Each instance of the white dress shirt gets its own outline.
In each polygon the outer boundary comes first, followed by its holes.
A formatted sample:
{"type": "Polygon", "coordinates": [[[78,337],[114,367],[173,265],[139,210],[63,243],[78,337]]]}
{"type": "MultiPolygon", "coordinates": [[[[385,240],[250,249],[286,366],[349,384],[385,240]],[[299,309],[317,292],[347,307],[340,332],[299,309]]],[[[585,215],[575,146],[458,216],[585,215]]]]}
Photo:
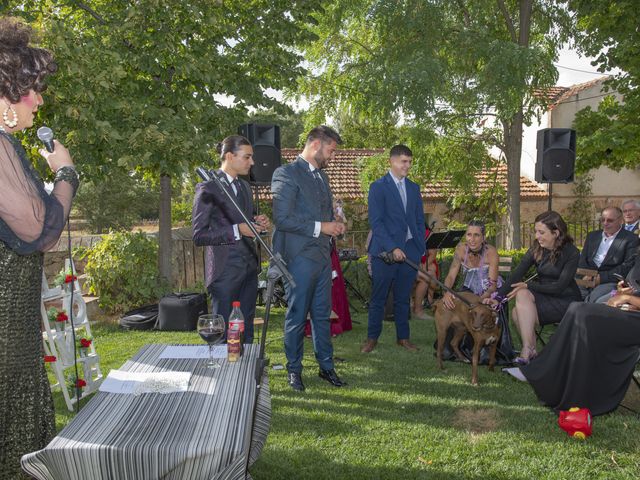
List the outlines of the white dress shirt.
{"type": "MultiPolygon", "coordinates": [[[[236,196],[238,195],[238,190],[237,192],[236,186],[233,182],[237,179],[233,177],[226,172],[222,171],[225,175],[227,180],[233,191],[236,196]]],[[[232,226],[234,234],[234,238],[236,241],[240,240],[242,236],[241,235],[239,231],[239,225],[237,224],[233,224],[232,226]]]]}
{"type": "Polygon", "coordinates": [[[606,256],[613,242],[617,235],[622,229],[622,228],[615,233],[608,237],[603,230],[602,235],[602,239],[597,251],[593,258],[595,264],[600,267],[606,256]]]}

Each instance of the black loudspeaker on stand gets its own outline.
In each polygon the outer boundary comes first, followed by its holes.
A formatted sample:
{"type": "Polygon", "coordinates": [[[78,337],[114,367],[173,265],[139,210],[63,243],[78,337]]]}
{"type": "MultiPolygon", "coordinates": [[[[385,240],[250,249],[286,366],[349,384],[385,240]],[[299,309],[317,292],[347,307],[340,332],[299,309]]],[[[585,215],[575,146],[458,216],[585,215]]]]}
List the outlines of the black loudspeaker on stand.
{"type": "Polygon", "coordinates": [[[274,171],[281,165],[280,140],[280,126],[271,124],[258,124],[250,123],[241,125],[238,129],[238,133],[246,137],[252,143],[254,164],[250,170],[249,179],[250,182],[258,185],[270,185],[274,171]]]}
{"type": "Polygon", "coordinates": [[[550,128],[537,131],[537,156],[535,172],[535,181],[539,183],[566,183],[573,182],[574,178],[574,174],[576,153],[576,134],[575,130],[563,128],[550,128]]]}

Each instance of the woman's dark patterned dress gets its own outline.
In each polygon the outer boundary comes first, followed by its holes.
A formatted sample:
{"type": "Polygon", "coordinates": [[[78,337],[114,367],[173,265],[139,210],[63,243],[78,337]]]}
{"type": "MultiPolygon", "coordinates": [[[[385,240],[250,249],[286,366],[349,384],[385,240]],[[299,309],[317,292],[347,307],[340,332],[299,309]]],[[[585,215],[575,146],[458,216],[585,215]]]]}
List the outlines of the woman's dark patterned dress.
{"type": "Polygon", "coordinates": [[[26,453],[43,448],[55,434],[55,417],[49,382],[44,367],[40,304],[43,253],[38,252],[28,255],[19,255],[0,241],[0,469],[0,479],[10,479],[29,478],[21,473],[20,457],[26,453]]]}

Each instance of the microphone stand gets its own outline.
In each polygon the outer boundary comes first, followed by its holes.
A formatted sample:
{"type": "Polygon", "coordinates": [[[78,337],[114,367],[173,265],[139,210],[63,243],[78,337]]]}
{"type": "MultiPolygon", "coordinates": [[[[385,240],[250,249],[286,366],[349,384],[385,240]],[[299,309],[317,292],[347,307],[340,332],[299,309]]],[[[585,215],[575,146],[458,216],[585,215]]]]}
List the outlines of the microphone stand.
{"type": "Polygon", "coordinates": [[[262,384],[262,375],[269,361],[265,357],[266,334],[268,329],[272,299],[275,288],[275,284],[278,279],[284,276],[291,286],[295,288],[295,283],[290,273],[286,268],[286,264],[279,253],[274,253],[260,236],[251,220],[245,214],[234,197],[225,187],[228,182],[202,167],[197,167],[196,172],[205,181],[214,181],[219,188],[241,216],[248,226],[261,247],[268,253],[270,264],[267,275],[267,297],[265,303],[265,317],[261,335],[258,359],[254,374],[256,385],[256,390],[251,421],[247,428],[247,437],[245,449],[247,457],[244,473],[248,474],[253,432],[256,419],[256,412],[262,384]]]}

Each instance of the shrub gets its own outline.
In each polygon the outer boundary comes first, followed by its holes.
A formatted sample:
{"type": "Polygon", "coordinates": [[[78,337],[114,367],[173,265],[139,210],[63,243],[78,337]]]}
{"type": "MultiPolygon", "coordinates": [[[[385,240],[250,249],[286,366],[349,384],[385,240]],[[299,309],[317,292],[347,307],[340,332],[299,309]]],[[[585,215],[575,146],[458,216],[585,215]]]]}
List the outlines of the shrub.
{"type": "Polygon", "coordinates": [[[192,214],[192,201],[172,201],[171,206],[171,217],[173,223],[180,223],[191,224],[192,214]]]}
{"type": "Polygon", "coordinates": [[[143,233],[113,232],[102,236],[102,241],[87,251],[87,263],[85,269],[90,293],[98,296],[100,307],[111,312],[123,311],[147,303],[156,302],[166,289],[160,282],[157,266],[158,247],[157,240],[148,237],[143,233]]]}
{"type": "Polygon", "coordinates": [[[81,183],[74,204],[74,208],[82,218],[86,220],[90,229],[99,234],[110,229],[119,230],[128,230],[137,222],[144,218],[158,218],[158,192],[146,182],[116,168],[107,176],[95,182],[85,181],[81,183]]]}

